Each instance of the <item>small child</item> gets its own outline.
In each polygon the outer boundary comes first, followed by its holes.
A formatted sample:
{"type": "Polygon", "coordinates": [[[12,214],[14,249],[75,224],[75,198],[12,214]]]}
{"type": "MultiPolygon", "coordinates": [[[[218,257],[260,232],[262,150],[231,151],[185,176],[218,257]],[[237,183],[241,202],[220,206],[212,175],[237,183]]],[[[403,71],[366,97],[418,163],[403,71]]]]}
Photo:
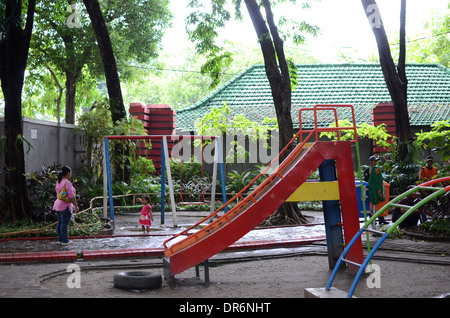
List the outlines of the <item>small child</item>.
{"type": "Polygon", "coordinates": [[[143,206],[140,216],[139,223],[142,226],[143,234],[149,234],[150,232],[151,221],[153,221],[152,208],[150,204],[149,205],[150,199],[148,196],[144,196],[146,197],[138,198],[137,200],[138,202],[142,202],[143,206]]]}

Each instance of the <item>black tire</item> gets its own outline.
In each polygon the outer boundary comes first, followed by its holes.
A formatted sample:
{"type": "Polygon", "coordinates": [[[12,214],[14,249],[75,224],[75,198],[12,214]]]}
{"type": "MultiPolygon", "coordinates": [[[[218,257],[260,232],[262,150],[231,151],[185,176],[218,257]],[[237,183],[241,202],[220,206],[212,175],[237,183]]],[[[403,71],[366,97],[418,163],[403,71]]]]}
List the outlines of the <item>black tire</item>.
{"type": "Polygon", "coordinates": [[[162,284],[162,279],[161,275],[152,272],[142,271],[133,271],[129,272],[121,272],[114,275],[114,287],[122,289],[130,289],[141,290],[156,289],[160,288],[162,284]]]}

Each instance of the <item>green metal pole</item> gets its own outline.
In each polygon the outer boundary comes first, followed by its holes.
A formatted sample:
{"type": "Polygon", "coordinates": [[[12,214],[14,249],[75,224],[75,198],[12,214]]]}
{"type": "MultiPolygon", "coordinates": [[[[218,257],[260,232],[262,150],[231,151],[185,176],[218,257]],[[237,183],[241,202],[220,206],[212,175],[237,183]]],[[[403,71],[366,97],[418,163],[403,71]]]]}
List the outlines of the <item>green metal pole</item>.
{"type": "MultiPolygon", "coordinates": [[[[364,221],[367,222],[367,214],[365,198],[365,194],[363,180],[363,176],[361,170],[361,163],[360,156],[359,143],[357,140],[355,143],[357,162],[358,166],[357,175],[360,181],[359,185],[361,193],[360,197],[362,201],[363,211],[364,217],[364,221]]],[[[369,234],[370,233],[366,232],[366,240],[368,253],[369,253],[371,249],[370,245],[369,234]]]]}

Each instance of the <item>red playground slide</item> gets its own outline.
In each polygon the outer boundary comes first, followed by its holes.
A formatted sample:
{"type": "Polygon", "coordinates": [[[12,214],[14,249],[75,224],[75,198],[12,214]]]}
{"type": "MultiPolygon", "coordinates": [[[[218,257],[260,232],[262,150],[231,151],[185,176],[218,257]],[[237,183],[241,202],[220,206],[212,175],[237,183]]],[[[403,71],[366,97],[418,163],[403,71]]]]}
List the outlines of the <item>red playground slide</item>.
{"type": "MultiPolygon", "coordinates": [[[[164,274],[166,279],[173,279],[175,275],[203,262],[231,245],[257,226],[281,206],[311,175],[325,160],[335,160],[339,187],[345,242],[349,242],[359,229],[357,201],[353,165],[350,141],[324,142],[317,142],[307,145],[306,140],[294,148],[285,160],[269,175],[263,172],[259,177],[265,178],[263,182],[252,191],[247,187],[237,195],[242,200],[222,216],[218,218],[217,211],[206,219],[216,218],[213,222],[192,234],[185,231],[173,237],[165,242],[164,267],[164,274]]],[[[348,259],[359,263],[363,260],[361,240],[355,244],[354,252],[348,254],[348,259]]],[[[230,201],[223,206],[229,205],[230,201]]]]}

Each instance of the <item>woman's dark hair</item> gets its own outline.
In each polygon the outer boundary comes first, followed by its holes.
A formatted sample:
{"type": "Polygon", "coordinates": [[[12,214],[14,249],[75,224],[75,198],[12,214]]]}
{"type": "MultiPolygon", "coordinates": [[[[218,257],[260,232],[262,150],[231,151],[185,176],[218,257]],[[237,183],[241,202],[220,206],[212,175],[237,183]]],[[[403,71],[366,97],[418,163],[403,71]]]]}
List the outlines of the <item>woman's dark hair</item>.
{"type": "Polygon", "coordinates": [[[67,166],[63,166],[59,174],[58,175],[58,182],[61,182],[63,177],[67,175],[70,171],[71,173],[71,168],[67,166]]]}

